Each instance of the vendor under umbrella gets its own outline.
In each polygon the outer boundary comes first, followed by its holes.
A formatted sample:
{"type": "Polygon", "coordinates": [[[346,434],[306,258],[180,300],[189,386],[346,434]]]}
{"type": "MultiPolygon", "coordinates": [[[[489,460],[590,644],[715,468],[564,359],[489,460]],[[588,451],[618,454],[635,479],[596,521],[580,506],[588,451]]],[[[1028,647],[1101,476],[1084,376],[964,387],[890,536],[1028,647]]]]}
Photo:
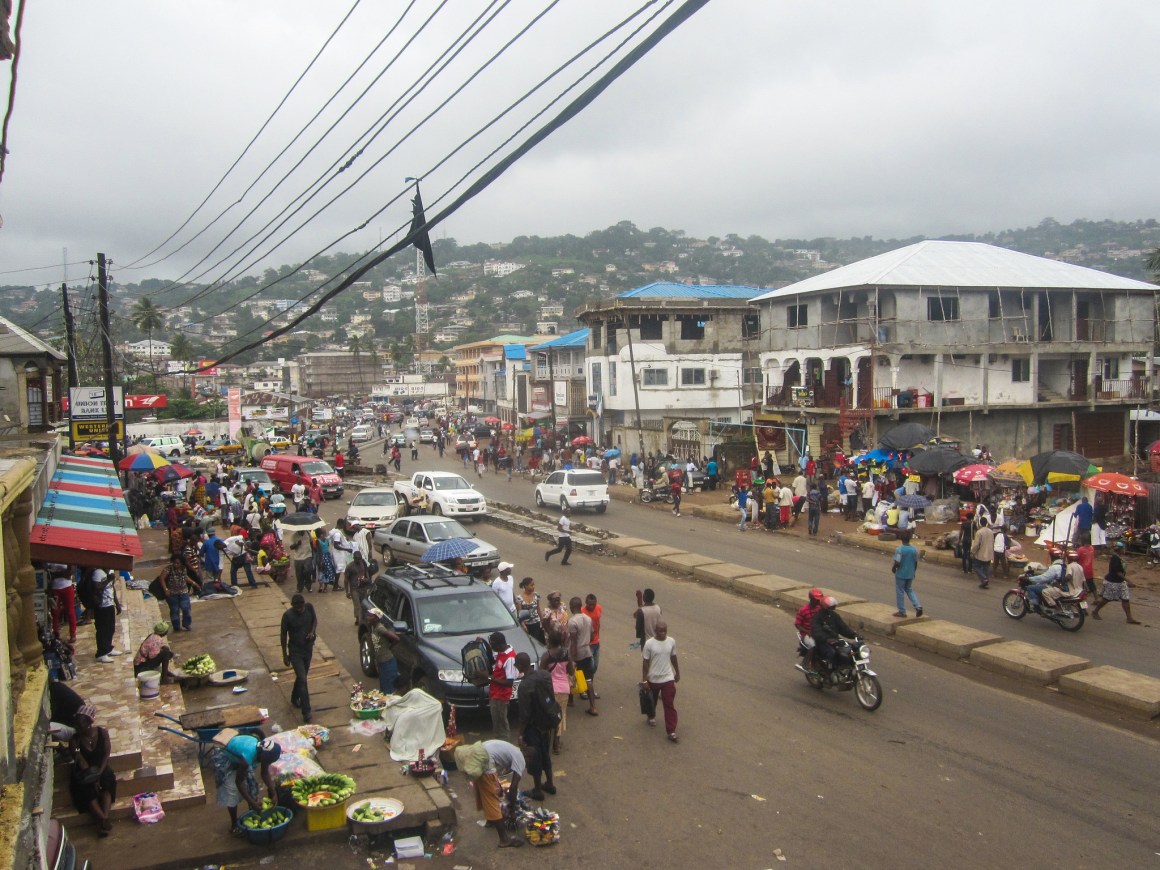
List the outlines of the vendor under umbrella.
{"type": "Polygon", "coordinates": [[[134,657],[133,666],[135,676],[145,671],[159,671],[162,676],[162,681],[167,683],[175,681],[169,672],[169,665],[174,656],[167,642],[167,637],[171,627],[167,621],[160,621],[154,625],[153,630],[141,643],[134,657]]]}

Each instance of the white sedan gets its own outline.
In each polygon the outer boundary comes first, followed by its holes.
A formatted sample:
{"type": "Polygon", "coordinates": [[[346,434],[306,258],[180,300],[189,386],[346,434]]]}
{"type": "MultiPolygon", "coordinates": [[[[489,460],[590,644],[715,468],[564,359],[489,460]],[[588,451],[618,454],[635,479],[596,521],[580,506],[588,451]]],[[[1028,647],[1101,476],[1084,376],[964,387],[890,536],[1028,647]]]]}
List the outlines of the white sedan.
{"type": "Polygon", "coordinates": [[[369,487],[360,491],[349,504],[346,516],[347,522],[357,522],[369,529],[373,530],[386,525],[403,513],[397,494],[392,487],[369,487]]]}

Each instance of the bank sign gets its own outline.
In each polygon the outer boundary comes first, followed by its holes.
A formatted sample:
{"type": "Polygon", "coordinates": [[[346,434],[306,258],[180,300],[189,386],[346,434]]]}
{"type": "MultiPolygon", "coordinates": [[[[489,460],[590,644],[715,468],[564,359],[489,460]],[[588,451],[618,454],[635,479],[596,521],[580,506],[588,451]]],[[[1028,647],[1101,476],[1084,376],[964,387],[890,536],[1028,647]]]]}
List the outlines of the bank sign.
{"type": "MultiPolygon", "coordinates": [[[[102,387],[76,387],[70,389],[69,413],[71,420],[103,420],[107,419],[106,398],[106,390],[102,387]]],[[[124,415],[124,399],[122,387],[113,387],[113,402],[115,419],[122,419],[124,415]]]]}

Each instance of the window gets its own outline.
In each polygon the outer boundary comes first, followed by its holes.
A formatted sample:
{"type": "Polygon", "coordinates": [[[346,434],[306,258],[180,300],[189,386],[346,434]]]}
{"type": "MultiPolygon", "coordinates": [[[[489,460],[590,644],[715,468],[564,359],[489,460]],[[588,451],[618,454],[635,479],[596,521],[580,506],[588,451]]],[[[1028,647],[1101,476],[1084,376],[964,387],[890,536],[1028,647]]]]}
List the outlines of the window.
{"type": "Polygon", "coordinates": [[[802,303],[787,306],[787,327],[792,329],[808,327],[808,311],[807,304],[802,303]]]}
{"type": "Polygon", "coordinates": [[[678,317],[681,328],[680,338],[686,340],[702,340],[705,336],[705,326],[708,321],[708,317],[683,315],[678,317]]]}
{"type": "Polygon", "coordinates": [[[642,376],[642,385],[646,387],[668,387],[668,369],[643,369],[642,376]]]}
{"type": "Polygon", "coordinates": [[[928,308],[928,322],[959,321],[959,300],[955,297],[948,297],[936,296],[927,298],[928,308]]]}
{"type": "Polygon", "coordinates": [[[1030,382],[1030,358],[1024,357],[1012,358],[1012,370],[1011,374],[1012,382],[1019,383],[1030,382]]]}
{"type": "Polygon", "coordinates": [[[617,361],[610,360],[608,364],[608,374],[609,378],[608,395],[614,398],[617,394],[617,361]]]}
{"type": "Polygon", "coordinates": [[[988,295],[988,315],[990,319],[1000,318],[1002,314],[1000,295],[998,291],[990,291],[988,295]]]}
{"type": "Polygon", "coordinates": [[[1106,358],[1102,360],[1102,376],[1104,380],[1116,380],[1120,378],[1119,369],[1119,358],[1106,358]]]}
{"type": "Polygon", "coordinates": [[[760,337],[760,315],[756,313],[744,315],[742,322],[742,339],[751,339],[760,337]]]}
{"type": "Polygon", "coordinates": [[[662,340],[662,318],[655,315],[637,317],[641,340],[662,340]]]}
{"type": "Polygon", "coordinates": [[[703,368],[681,368],[681,386],[685,387],[690,386],[704,386],[706,382],[706,370],[703,368]]]}
{"type": "Polygon", "coordinates": [[[602,343],[602,324],[599,322],[593,322],[590,327],[591,344],[590,345],[595,353],[600,351],[602,343]]]}
{"type": "Polygon", "coordinates": [[[600,363],[593,363],[591,370],[591,385],[593,394],[599,396],[602,392],[602,372],[600,363]]]}
{"type": "Polygon", "coordinates": [[[760,367],[748,367],[742,369],[742,381],[743,385],[762,384],[762,373],[760,367]]]}

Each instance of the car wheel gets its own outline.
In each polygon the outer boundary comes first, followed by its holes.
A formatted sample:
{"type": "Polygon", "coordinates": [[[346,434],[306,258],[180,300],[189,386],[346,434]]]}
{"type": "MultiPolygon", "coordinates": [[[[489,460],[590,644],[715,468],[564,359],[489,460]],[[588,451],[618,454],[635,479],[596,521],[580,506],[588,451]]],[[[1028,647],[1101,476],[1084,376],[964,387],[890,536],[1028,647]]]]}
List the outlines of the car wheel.
{"type": "Polygon", "coordinates": [[[395,559],[392,551],[389,546],[384,545],[381,550],[382,559],[384,567],[390,567],[395,564],[395,559]]]}
{"type": "Polygon", "coordinates": [[[537,488],[535,492],[535,502],[537,506],[542,508],[546,505],[539,489],[537,488]]]}
{"type": "Polygon", "coordinates": [[[560,501],[560,507],[561,511],[569,509],[569,505],[565,496],[561,496],[560,501]]]}
{"type": "Polygon", "coordinates": [[[377,662],[373,645],[369,632],[361,632],[359,639],[359,645],[360,665],[365,675],[369,677],[378,677],[378,671],[377,662]]]}
{"type": "Polygon", "coordinates": [[[597,514],[602,514],[606,512],[607,508],[607,504],[601,504],[596,507],[595,510],[597,514]]]}
{"type": "Polygon", "coordinates": [[[171,458],[178,458],[182,455],[181,454],[179,450],[173,450],[170,455],[171,458]]]}
{"type": "Polygon", "coordinates": [[[443,511],[442,507],[438,502],[432,505],[431,511],[432,515],[437,516],[443,516],[443,511]]]}

